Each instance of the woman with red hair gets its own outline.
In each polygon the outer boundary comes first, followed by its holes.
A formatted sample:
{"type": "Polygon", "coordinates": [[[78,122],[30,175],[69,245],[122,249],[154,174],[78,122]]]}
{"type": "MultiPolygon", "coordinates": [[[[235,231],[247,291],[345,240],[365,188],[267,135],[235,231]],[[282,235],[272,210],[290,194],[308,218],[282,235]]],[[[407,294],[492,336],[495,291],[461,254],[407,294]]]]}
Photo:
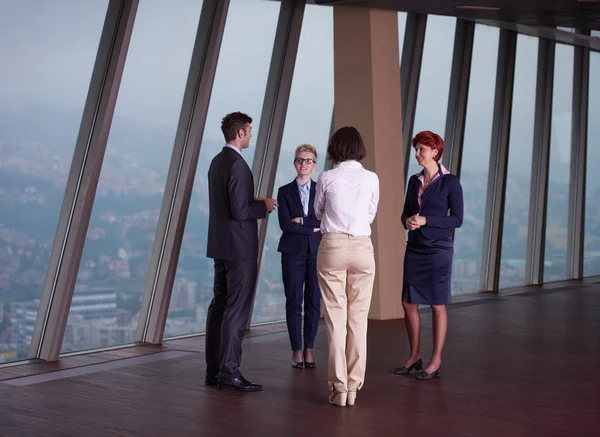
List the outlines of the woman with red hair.
{"type": "Polygon", "coordinates": [[[452,229],[461,227],[463,219],[463,197],[461,185],[457,177],[449,172],[439,161],[444,150],[444,142],[440,136],[430,131],[424,131],[417,134],[412,141],[417,162],[424,169],[419,173],[411,176],[408,183],[401,223],[409,230],[405,255],[402,300],[405,316],[405,321],[410,347],[410,354],[404,365],[393,372],[397,375],[408,374],[415,369],[416,379],[432,379],[440,376],[442,350],[444,345],[447,329],[446,305],[450,303],[451,295],[451,278],[453,254],[452,229]],[[433,355],[424,370],[420,353],[420,316],[418,310],[419,305],[430,305],[433,313],[433,355]]]}

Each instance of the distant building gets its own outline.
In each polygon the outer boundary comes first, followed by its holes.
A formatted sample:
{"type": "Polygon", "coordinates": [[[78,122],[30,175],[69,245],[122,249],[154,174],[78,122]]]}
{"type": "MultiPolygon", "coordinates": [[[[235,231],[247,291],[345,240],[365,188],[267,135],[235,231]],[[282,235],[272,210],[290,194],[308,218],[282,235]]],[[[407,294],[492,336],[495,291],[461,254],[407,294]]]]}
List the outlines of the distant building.
{"type": "Polygon", "coordinates": [[[39,299],[17,302],[13,302],[11,305],[12,330],[11,331],[10,342],[16,346],[16,349],[20,355],[27,355],[31,344],[37,316],[38,310],[40,303],[39,299]]]}
{"type": "Polygon", "coordinates": [[[62,350],[63,353],[67,352],[88,350],[134,343],[137,324],[137,320],[132,319],[123,326],[119,325],[115,319],[85,319],[80,315],[75,315],[71,314],[68,320],[65,333],[62,350]]]}
{"type": "Polygon", "coordinates": [[[117,305],[116,300],[116,289],[113,287],[80,285],[76,286],[71,305],[70,316],[81,316],[83,320],[115,318],[117,305]]]}

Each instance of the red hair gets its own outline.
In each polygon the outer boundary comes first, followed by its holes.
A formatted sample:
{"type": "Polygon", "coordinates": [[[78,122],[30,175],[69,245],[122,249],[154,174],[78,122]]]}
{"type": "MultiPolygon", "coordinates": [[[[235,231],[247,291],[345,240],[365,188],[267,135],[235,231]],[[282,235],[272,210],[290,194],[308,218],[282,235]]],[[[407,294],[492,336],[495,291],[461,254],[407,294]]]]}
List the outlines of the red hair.
{"type": "Polygon", "coordinates": [[[438,150],[438,154],[434,157],[435,161],[439,161],[444,151],[444,141],[439,135],[434,133],[430,131],[422,131],[417,134],[412,140],[412,145],[415,149],[418,144],[421,144],[428,147],[434,150],[438,150]]]}

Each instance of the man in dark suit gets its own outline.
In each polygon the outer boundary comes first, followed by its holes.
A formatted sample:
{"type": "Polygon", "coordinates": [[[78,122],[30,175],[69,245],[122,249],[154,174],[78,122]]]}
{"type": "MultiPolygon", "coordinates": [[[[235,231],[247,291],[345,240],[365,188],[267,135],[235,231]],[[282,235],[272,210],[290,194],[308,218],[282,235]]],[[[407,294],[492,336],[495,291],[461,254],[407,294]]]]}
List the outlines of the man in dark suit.
{"type": "Polygon", "coordinates": [[[316,169],[317,151],[312,145],[302,144],[296,149],[294,164],[298,176],[290,183],[279,188],[277,198],[279,207],[278,214],[280,227],[283,232],[280,239],[278,250],[281,254],[282,274],[286,299],[286,320],[292,351],[292,368],[314,368],[315,364],[312,352],[319,324],[320,310],[320,291],[317,278],[316,261],[319,244],[321,239],[320,222],[316,217],[313,205],[316,191],[316,183],[311,180],[311,173],[316,169]],[[304,330],[302,330],[302,318],[303,300],[304,302],[304,330]]]}
{"type": "Polygon", "coordinates": [[[251,128],[252,119],[246,114],[235,112],[223,117],[221,127],[227,144],[212,161],[208,173],[209,197],[209,222],[207,256],[214,259],[214,297],[208,309],[206,331],[206,385],[217,385],[222,389],[246,391],[262,390],[262,385],[251,383],[243,377],[239,369],[241,361],[243,336],[250,315],[253,292],[257,277],[258,233],[257,220],[265,218],[277,205],[276,199],[255,199],[253,175],[242,155],[242,150],[248,148],[252,135],[251,128]]]}

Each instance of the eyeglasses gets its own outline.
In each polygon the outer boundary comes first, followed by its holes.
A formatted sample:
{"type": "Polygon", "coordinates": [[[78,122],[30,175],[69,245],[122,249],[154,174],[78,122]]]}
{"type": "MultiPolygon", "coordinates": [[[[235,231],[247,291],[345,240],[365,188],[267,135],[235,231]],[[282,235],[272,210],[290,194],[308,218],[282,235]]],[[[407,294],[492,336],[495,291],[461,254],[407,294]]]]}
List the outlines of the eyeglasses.
{"type": "Polygon", "coordinates": [[[310,164],[308,165],[316,163],[316,161],[312,159],[308,158],[307,159],[299,158],[295,158],[294,161],[295,165],[296,164],[302,165],[303,163],[310,164]]]}

